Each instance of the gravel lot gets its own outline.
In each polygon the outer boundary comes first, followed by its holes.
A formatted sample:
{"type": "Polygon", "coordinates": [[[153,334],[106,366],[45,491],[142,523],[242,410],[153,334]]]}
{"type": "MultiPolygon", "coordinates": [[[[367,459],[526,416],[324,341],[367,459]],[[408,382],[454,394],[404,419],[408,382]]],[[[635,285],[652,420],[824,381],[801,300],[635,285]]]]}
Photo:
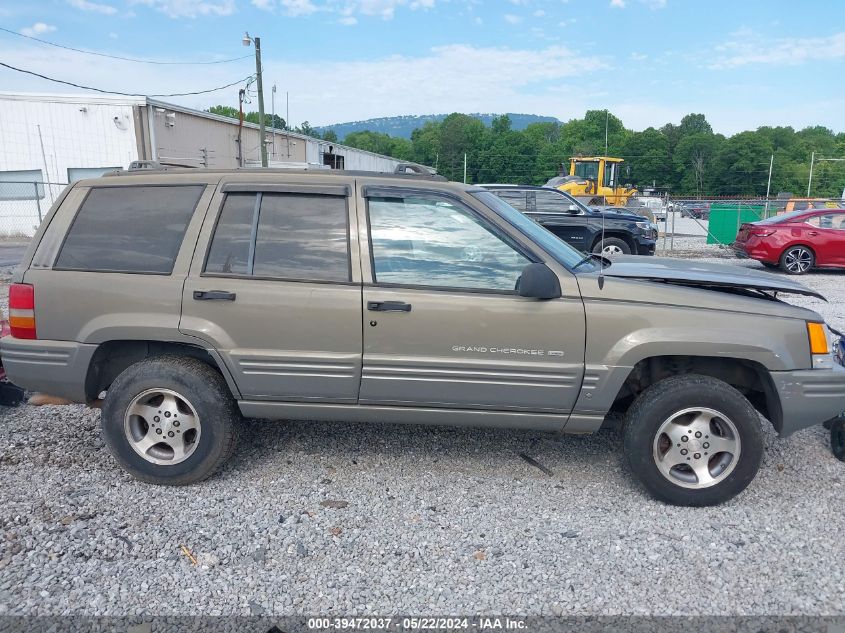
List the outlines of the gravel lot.
{"type": "MultiPolygon", "coordinates": [[[[26,407],[0,412],[0,614],[85,615],[467,613],[570,614],[845,614],[845,465],[830,455],[827,432],[817,427],[779,441],[767,426],[765,459],[760,474],[747,491],[725,506],[707,509],[674,508],[650,500],[623,469],[617,433],[607,431],[591,437],[559,437],[543,433],[343,424],[245,422],[239,450],[223,472],[203,484],[181,489],[159,488],[135,482],[113,463],[98,434],[99,413],[82,407],[26,407]],[[551,476],[521,458],[528,455],[550,470],[551,476]]],[[[815,273],[803,281],[829,295],[829,305],[807,297],[794,300],[819,311],[836,327],[845,328],[845,273],[815,273]]],[[[718,260],[725,252],[676,242],[679,255],[699,254],[718,260]]]]}

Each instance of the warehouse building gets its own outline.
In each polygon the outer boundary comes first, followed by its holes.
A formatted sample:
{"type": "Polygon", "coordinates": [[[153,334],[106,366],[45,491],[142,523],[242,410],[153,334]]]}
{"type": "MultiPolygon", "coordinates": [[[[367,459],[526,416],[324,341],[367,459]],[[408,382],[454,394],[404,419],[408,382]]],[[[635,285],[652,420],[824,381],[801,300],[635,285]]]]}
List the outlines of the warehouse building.
{"type": "MultiPolygon", "coordinates": [[[[147,98],[77,95],[0,93],[0,235],[32,235],[46,212],[67,184],[120,168],[126,168],[134,160],[150,160],[168,164],[215,168],[260,167],[260,146],[258,125],[187,108],[147,98]]],[[[269,166],[393,172],[400,160],[282,130],[267,129],[265,137],[269,166]]]]}

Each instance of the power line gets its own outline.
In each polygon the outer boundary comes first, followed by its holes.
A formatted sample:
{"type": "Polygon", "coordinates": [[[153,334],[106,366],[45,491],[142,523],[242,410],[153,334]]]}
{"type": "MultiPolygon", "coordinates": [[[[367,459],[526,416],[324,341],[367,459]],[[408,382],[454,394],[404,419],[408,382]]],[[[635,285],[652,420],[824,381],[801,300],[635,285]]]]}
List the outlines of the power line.
{"type": "Polygon", "coordinates": [[[198,62],[174,61],[160,61],[140,59],[125,57],[70,47],[20,33],[1,27],[0,30],[4,32],[51,46],[76,52],[108,58],[113,59],[138,63],[143,63],[159,65],[203,65],[227,63],[253,57],[251,53],[240,57],[222,60],[198,62]]]}
{"type": "Polygon", "coordinates": [[[241,83],[248,80],[249,77],[243,78],[223,86],[205,90],[181,93],[157,94],[129,93],[107,90],[78,84],[68,81],[53,78],[31,71],[15,67],[0,61],[0,65],[15,71],[34,76],[53,82],[62,84],[86,90],[95,91],[101,93],[135,97],[141,96],[152,97],[167,97],[186,96],[202,94],[213,92],[225,89],[241,83]]]}

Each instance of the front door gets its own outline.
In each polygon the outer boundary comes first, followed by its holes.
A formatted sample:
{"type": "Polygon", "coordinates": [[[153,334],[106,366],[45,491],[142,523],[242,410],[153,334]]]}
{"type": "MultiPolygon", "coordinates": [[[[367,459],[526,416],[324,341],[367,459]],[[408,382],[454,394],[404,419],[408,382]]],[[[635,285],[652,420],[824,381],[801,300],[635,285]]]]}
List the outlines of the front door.
{"type": "Polygon", "coordinates": [[[845,265],[845,213],[839,212],[832,212],[812,217],[807,221],[813,228],[806,229],[806,233],[809,237],[808,243],[816,251],[816,264],[821,266],[832,265],[845,265]]]}
{"type": "Polygon", "coordinates": [[[543,259],[501,231],[492,215],[445,194],[373,188],[364,192],[366,203],[359,203],[359,223],[364,228],[369,221],[369,231],[361,230],[363,278],[372,281],[363,287],[364,345],[360,403],[523,411],[569,412],[573,407],[583,376],[585,328],[584,309],[573,278],[561,279],[565,295],[562,299],[543,301],[519,297],[515,290],[522,269],[529,263],[543,259]]]}
{"type": "Polygon", "coordinates": [[[358,393],[362,344],[361,289],[358,274],[350,264],[349,226],[355,226],[355,217],[349,213],[349,186],[265,185],[233,184],[223,185],[214,200],[200,235],[199,246],[184,288],[180,330],[201,339],[221,355],[244,398],[290,401],[356,402],[358,393]]]}

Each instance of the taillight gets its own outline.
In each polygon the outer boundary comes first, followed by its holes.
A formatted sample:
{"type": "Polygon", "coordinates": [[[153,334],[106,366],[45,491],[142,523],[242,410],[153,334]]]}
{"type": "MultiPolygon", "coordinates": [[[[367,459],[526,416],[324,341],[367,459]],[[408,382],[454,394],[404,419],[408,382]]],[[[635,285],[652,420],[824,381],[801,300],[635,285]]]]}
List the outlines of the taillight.
{"type": "Polygon", "coordinates": [[[767,237],[774,234],[777,231],[774,229],[765,229],[760,228],[756,229],[752,229],[750,232],[752,236],[759,237],[767,237]]]}
{"type": "Polygon", "coordinates": [[[21,339],[36,339],[34,287],[28,284],[11,284],[9,294],[9,322],[12,337],[21,339]]]}

